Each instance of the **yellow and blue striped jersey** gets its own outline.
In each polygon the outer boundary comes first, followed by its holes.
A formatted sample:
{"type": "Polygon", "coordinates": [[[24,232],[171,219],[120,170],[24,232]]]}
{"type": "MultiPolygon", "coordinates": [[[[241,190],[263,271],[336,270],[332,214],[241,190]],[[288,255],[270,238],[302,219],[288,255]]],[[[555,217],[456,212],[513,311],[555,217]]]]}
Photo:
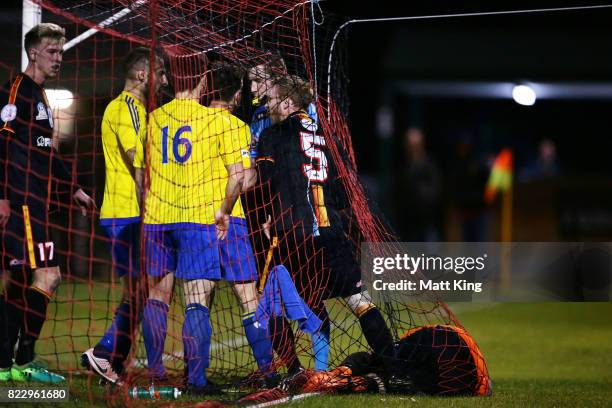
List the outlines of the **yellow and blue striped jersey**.
{"type": "Polygon", "coordinates": [[[140,212],[136,196],[136,188],[134,178],[134,169],[127,155],[127,151],[134,149],[142,151],[142,140],[143,134],[146,130],[146,110],[144,105],[129,92],[123,91],[119,96],[109,103],[105,110],[102,122],[102,142],[105,160],[106,175],[104,197],[100,216],[102,225],[113,224],[119,224],[133,222],[139,220],[140,212]]]}
{"type": "MultiPolygon", "coordinates": [[[[165,229],[184,223],[213,224],[215,212],[219,209],[224,198],[228,174],[225,166],[242,163],[245,169],[250,167],[249,145],[250,141],[250,131],[246,124],[225,110],[208,108],[190,99],[175,99],[150,113],[146,144],[149,184],[145,200],[144,222],[148,229],[156,228],[165,229]]],[[[242,207],[238,199],[232,212],[232,216],[244,218],[242,207]]],[[[145,161],[142,150],[136,153],[135,166],[142,166],[145,161]]]]}

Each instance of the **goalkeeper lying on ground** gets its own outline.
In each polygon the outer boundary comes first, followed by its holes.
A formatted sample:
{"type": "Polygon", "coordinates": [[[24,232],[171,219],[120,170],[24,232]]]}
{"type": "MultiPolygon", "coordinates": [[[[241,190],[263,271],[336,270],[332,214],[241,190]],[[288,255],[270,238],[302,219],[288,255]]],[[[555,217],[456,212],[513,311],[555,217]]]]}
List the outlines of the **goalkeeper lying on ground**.
{"type": "MultiPolygon", "coordinates": [[[[437,325],[418,327],[407,331],[396,344],[396,363],[401,367],[402,375],[412,380],[407,382],[403,390],[397,389],[398,393],[413,394],[422,393],[432,395],[467,395],[482,396],[491,394],[491,383],[483,356],[471,336],[463,329],[452,326],[437,325]]],[[[350,355],[334,370],[327,372],[319,372],[310,376],[303,387],[293,383],[304,392],[385,392],[386,380],[381,360],[375,354],[367,352],[359,352],[350,355]]]]}
{"type": "Polygon", "coordinates": [[[404,380],[401,386],[387,387],[387,375],[380,358],[376,354],[368,352],[359,352],[351,354],[336,368],[330,371],[321,371],[307,370],[291,377],[276,388],[255,392],[245,396],[236,402],[204,401],[198,403],[197,408],[219,408],[236,405],[247,405],[290,401],[293,395],[315,393],[386,393],[390,387],[393,393],[411,395],[422,394],[442,396],[489,396],[492,392],[492,385],[483,356],[472,337],[464,330],[457,327],[444,325],[421,326],[407,331],[395,345],[395,362],[404,380]]]}

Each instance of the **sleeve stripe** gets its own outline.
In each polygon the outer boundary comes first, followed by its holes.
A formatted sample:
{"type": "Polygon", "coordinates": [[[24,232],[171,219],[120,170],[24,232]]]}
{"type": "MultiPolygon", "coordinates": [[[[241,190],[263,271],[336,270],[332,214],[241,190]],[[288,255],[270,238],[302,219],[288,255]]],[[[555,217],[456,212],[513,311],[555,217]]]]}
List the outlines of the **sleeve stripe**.
{"type": "MultiPolygon", "coordinates": [[[[139,127],[135,118],[135,114],[133,105],[133,101],[130,97],[126,96],[125,99],[126,104],[132,121],[133,127],[136,133],[138,135],[139,127]]],[[[136,115],[137,117],[137,112],[136,115]]]]}
{"type": "MultiPolygon", "coordinates": [[[[18,91],[18,89],[23,79],[23,75],[22,74],[18,74],[13,83],[9,94],[8,104],[15,104],[16,99],[18,91]]],[[[4,122],[4,124],[2,130],[8,130],[14,133],[14,131],[8,126],[8,122],[4,122]]]]}
{"type": "Polygon", "coordinates": [[[10,104],[14,104],[17,96],[18,89],[22,81],[23,77],[23,75],[19,74],[16,78],[11,87],[11,91],[10,91],[8,103],[10,104]]]}

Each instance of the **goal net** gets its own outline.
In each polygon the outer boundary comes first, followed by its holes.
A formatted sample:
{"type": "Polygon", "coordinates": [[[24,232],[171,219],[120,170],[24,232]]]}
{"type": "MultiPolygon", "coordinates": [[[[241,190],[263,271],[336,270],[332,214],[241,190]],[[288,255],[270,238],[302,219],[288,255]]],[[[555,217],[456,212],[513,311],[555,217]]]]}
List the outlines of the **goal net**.
{"type": "MultiPolygon", "coordinates": [[[[171,110],[171,102],[178,90],[189,91],[190,87],[176,85],[182,82],[197,85],[202,77],[206,85],[199,102],[204,106],[224,93],[214,88],[210,65],[221,60],[243,70],[245,82],[240,92],[241,100],[231,109],[238,118],[252,125],[256,107],[248,73],[256,66],[268,67],[276,77],[297,76],[310,85],[314,103],[308,107],[326,141],[329,160],[334,162],[348,206],[342,210],[342,231],[357,258],[362,242],[392,242],[396,239],[370,201],[359,179],[348,121],[347,82],[347,60],[342,44],[347,39],[339,35],[331,64],[328,68],[330,43],[341,19],[329,17],[322,23],[318,2],[287,0],[268,1],[150,0],[46,0],[37,2],[43,7],[42,22],[55,22],[65,28],[71,47],[65,51],[60,76],[46,83],[44,88],[57,90],[53,104],[56,121],[54,140],[62,157],[79,177],[73,178],[94,197],[100,209],[104,196],[106,172],[101,129],[106,106],[122,92],[125,76],[122,69],[123,58],[136,47],[143,46],[157,51],[164,59],[169,84],[158,93],[150,80],[145,106],[150,119],[144,140],[144,217],[150,224],[205,223],[207,208],[195,212],[194,206],[220,206],[225,196],[225,185],[214,178],[226,168],[206,169],[213,156],[205,157],[191,143],[197,131],[180,135],[174,127],[165,131],[160,116],[176,122],[191,115],[204,122],[198,110],[171,110]],[[154,189],[161,179],[167,185],[174,183],[176,188],[154,189]],[[202,160],[189,174],[188,160],[202,160]],[[170,166],[163,168],[150,163],[154,159],[170,166]],[[162,214],[171,207],[174,214],[162,214]],[[82,35],[93,28],[93,35],[82,35]],[[273,60],[283,61],[274,67],[273,60]]],[[[52,194],[49,227],[55,243],[63,279],[48,308],[47,319],[36,349],[38,357],[48,363],[49,369],[66,374],[72,392],[85,400],[124,398],[116,393],[103,393],[95,376],[80,366],[80,354],[98,342],[112,321],[115,309],[122,299],[122,287],[109,251],[110,241],[97,216],[83,217],[67,195],[52,194]]],[[[256,372],[257,367],[242,324],[243,310],[230,284],[220,281],[208,297],[212,332],[208,377],[220,383],[234,383],[256,372]]],[[[377,304],[396,340],[408,330],[424,325],[445,324],[461,326],[448,307],[433,294],[408,303],[390,301],[377,304]]],[[[356,318],[342,299],[326,300],[331,326],[329,368],[334,367],[353,351],[369,350],[356,318]]],[[[183,284],[177,279],[170,304],[163,359],[167,372],[180,385],[185,369],[182,333],[186,302],[183,284]]],[[[177,241],[191,241],[187,234],[147,234],[146,224],[137,250],[143,257],[143,275],[164,260],[148,252],[145,237],[163,250],[176,251],[177,241]]],[[[147,385],[147,356],[141,333],[136,336],[129,360],[128,377],[131,384],[147,385]]],[[[251,222],[248,230],[259,280],[275,263],[265,266],[270,245],[261,226],[251,222]]],[[[260,185],[239,200],[247,220],[276,198],[266,187],[260,185]]],[[[309,236],[308,229],[301,221],[292,226],[285,225],[292,209],[280,202],[280,213],[273,213],[272,223],[281,224],[296,236],[309,236]]],[[[314,368],[311,338],[295,330],[298,355],[303,365],[314,368]]],[[[19,68],[0,62],[3,82],[17,74],[19,68]]],[[[274,117],[279,100],[268,94],[268,108],[274,117]]],[[[313,292],[325,286],[324,279],[312,278],[313,292]]],[[[225,153],[243,155],[241,147],[231,146],[225,153]]],[[[326,269],[320,258],[304,260],[326,269]]],[[[275,357],[273,366],[283,371],[284,362],[275,357]]],[[[242,245],[230,234],[228,246],[242,245]]],[[[226,132],[236,131],[228,119],[226,132]]],[[[237,270],[249,269],[244,265],[236,265],[237,270]]],[[[304,266],[286,264],[289,269],[304,266]]]]}

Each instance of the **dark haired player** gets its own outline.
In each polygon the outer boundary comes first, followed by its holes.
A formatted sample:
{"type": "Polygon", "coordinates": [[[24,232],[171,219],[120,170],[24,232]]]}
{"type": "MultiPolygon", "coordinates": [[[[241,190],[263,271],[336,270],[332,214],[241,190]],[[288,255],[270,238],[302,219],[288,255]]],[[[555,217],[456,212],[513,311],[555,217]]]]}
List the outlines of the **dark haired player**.
{"type": "MultiPolygon", "coordinates": [[[[299,293],[313,311],[324,323],[319,331],[329,333],[329,321],[323,300],[338,297],[344,298],[349,307],[358,318],[367,341],[377,355],[381,357],[392,375],[393,339],[381,313],[373,303],[368,292],[361,287],[360,267],[343,229],[339,211],[348,205],[344,189],[339,179],[335,164],[328,150],[328,141],[318,129],[317,124],[307,115],[306,110],[312,99],[311,87],[298,77],[289,76],[278,82],[279,103],[277,111],[281,121],[264,131],[260,141],[257,162],[262,184],[269,184],[273,198],[272,204],[261,212],[273,217],[273,232],[279,239],[277,262],[286,265],[292,274],[299,293]]],[[[270,331],[273,335],[274,348],[287,362],[289,374],[298,373],[302,368],[296,355],[292,332],[285,318],[270,319],[270,331]]],[[[390,382],[400,381],[398,377],[390,382]]]]}
{"type": "MultiPolygon", "coordinates": [[[[175,99],[151,112],[147,142],[150,183],[145,199],[144,227],[149,280],[153,282],[143,314],[143,331],[150,373],[154,377],[166,376],[162,361],[163,346],[167,329],[168,300],[173,287],[165,283],[166,278],[175,276],[182,281],[186,306],[182,332],[185,355],[188,367],[187,393],[199,395],[215,392],[208,381],[205,371],[209,364],[212,333],[209,308],[212,290],[218,280],[224,279],[230,282],[243,311],[243,322],[245,333],[260,368],[267,370],[272,358],[272,348],[264,330],[255,321],[254,314],[257,304],[257,294],[255,283],[257,273],[242,208],[237,200],[242,188],[244,169],[250,167],[248,126],[226,110],[238,93],[242,84],[232,85],[231,73],[225,71],[226,67],[213,67],[213,97],[217,100],[210,109],[198,103],[208,90],[205,74],[205,62],[197,56],[179,59],[183,71],[173,72],[175,99]],[[199,75],[180,76],[187,66],[199,75]]],[[[141,180],[142,169],[137,169],[137,181],[141,180]]]]}
{"type": "Polygon", "coordinates": [[[73,176],[53,147],[53,113],[42,87],[46,80],[56,78],[61,67],[65,31],[62,27],[47,22],[34,27],[26,34],[24,46],[27,52],[28,64],[27,69],[5,84],[0,94],[0,117],[2,125],[0,132],[0,223],[3,231],[5,269],[10,271],[11,279],[0,301],[0,333],[1,339],[0,362],[0,381],[34,381],[48,383],[64,382],[64,377],[46,370],[35,362],[35,343],[39,336],[46,317],[47,306],[61,279],[54,242],[49,234],[48,211],[52,181],[57,181],[60,189],[69,190],[74,186],[73,198],[81,208],[83,215],[95,207],[95,203],[83,190],[73,183],[73,176]],[[19,343],[15,354],[14,349],[19,334],[19,343]]]}
{"type": "Polygon", "coordinates": [[[167,85],[164,63],[160,56],[156,56],[156,63],[153,80],[149,79],[151,51],[147,48],[137,47],[126,56],[124,63],[125,84],[121,93],[106,107],[102,122],[102,140],[106,171],[104,197],[100,215],[100,223],[109,238],[112,261],[114,271],[121,280],[123,290],[121,303],[116,309],[113,321],[96,346],[85,351],[82,355],[82,364],[110,382],[115,384],[123,370],[123,364],[129,354],[136,327],[139,323],[143,301],[140,277],[140,200],[141,192],[137,191],[134,175],[134,160],[137,148],[142,150],[142,141],[147,130],[147,99],[151,85],[157,95],[161,87],[167,85]]]}

